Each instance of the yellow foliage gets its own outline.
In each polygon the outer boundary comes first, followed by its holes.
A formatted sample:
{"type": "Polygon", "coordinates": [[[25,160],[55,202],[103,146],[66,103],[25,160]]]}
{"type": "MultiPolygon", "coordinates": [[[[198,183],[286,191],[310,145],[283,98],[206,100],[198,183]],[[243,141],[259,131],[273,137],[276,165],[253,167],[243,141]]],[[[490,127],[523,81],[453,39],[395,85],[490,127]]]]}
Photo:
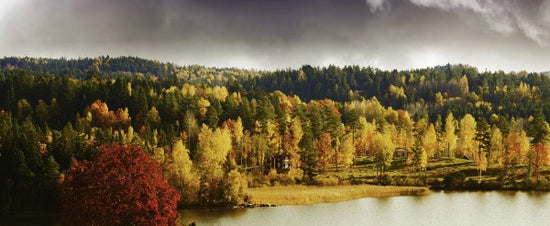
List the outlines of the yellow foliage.
{"type": "Polygon", "coordinates": [[[242,203],[243,202],[243,198],[245,195],[246,190],[248,186],[247,179],[246,181],[246,176],[240,173],[235,169],[230,171],[227,175],[227,181],[226,183],[228,188],[225,191],[227,199],[228,202],[234,204],[242,203]]]}
{"type": "Polygon", "coordinates": [[[333,140],[329,133],[322,133],[319,138],[315,140],[315,144],[317,148],[318,156],[318,166],[322,168],[324,170],[330,163],[330,162],[334,155],[334,151],[332,147],[332,142],[333,140]]]}
{"type": "Polygon", "coordinates": [[[189,156],[189,151],[183,144],[182,140],[178,139],[172,146],[172,156],[173,162],[168,166],[169,173],[169,177],[172,182],[175,186],[178,191],[182,194],[182,202],[186,204],[192,204],[198,202],[199,182],[200,184],[199,177],[193,167],[193,163],[189,156]]]}
{"type": "Polygon", "coordinates": [[[504,149],[503,148],[503,137],[501,132],[499,128],[495,126],[492,127],[490,138],[490,150],[489,148],[490,156],[489,161],[492,162],[498,162],[500,166],[504,163],[503,154],[504,149]]]}
{"type": "Polygon", "coordinates": [[[343,136],[341,143],[340,141],[340,144],[339,149],[338,160],[337,160],[339,165],[348,166],[349,166],[353,163],[354,157],[354,151],[351,134],[347,133],[343,136]]]}
{"type": "Polygon", "coordinates": [[[398,121],[399,115],[397,111],[393,110],[393,109],[391,106],[387,108],[384,118],[385,118],[386,122],[393,124],[398,124],[398,121]]]}
{"type": "Polygon", "coordinates": [[[185,96],[189,96],[191,97],[196,95],[196,89],[194,85],[190,85],[186,83],[185,83],[182,88],[181,91],[182,95],[185,96]]]}
{"type": "Polygon", "coordinates": [[[390,166],[393,160],[393,153],[395,149],[393,142],[392,143],[390,134],[377,133],[373,142],[373,149],[375,156],[375,160],[376,164],[379,169],[381,174],[383,174],[386,168],[390,166]]]}
{"type": "Polygon", "coordinates": [[[487,170],[487,166],[488,164],[487,159],[486,152],[480,152],[482,153],[478,153],[478,155],[475,160],[476,165],[476,169],[477,169],[481,172],[485,172],[487,170]]]}
{"type": "Polygon", "coordinates": [[[457,123],[454,118],[452,113],[449,113],[446,118],[445,121],[445,129],[442,140],[443,146],[447,153],[448,157],[452,157],[453,156],[457,146],[457,137],[455,133],[456,127],[456,123],[457,123]]]}
{"type": "Polygon", "coordinates": [[[373,143],[374,137],[376,133],[376,123],[373,119],[373,123],[369,123],[365,118],[366,117],[361,116],[359,119],[359,130],[355,133],[357,133],[359,137],[358,141],[356,145],[357,152],[361,152],[366,154],[366,153],[370,151],[371,152],[372,148],[370,147],[373,143]]]}
{"type": "Polygon", "coordinates": [[[428,155],[426,151],[422,148],[420,150],[419,156],[420,155],[419,161],[419,165],[421,168],[421,169],[425,170],[427,166],[428,162],[428,155]]]}
{"type": "Polygon", "coordinates": [[[525,163],[527,159],[527,154],[529,150],[530,146],[529,141],[525,132],[526,131],[519,131],[518,129],[514,129],[509,133],[504,142],[504,163],[509,166],[518,164],[525,163]]]}
{"type": "Polygon", "coordinates": [[[198,105],[199,103],[199,111],[201,118],[203,118],[205,117],[207,112],[207,108],[210,106],[210,102],[208,100],[201,97],[199,100],[198,105]]]}
{"type": "Polygon", "coordinates": [[[401,98],[406,99],[407,97],[405,93],[403,88],[398,86],[393,86],[395,85],[390,84],[389,91],[390,95],[395,98],[399,99],[401,98]]]}
{"type": "Polygon", "coordinates": [[[380,103],[376,97],[372,97],[371,99],[365,101],[364,105],[366,110],[365,114],[367,119],[370,120],[374,119],[381,120],[382,118],[385,114],[385,109],[380,103]]]}
{"type": "Polygon", "coordinates": [[[436,105],[441,106],[443,105],[443,99],[444,101],[442,94],[439,92],[438,91],[435,95],[435,101],[436,105]]]}
{"type": "Polygon", "coordinates": [[[468,94],[469,92],[469,88],[468,79],[466,75],[464,75],[459,79],[458,84],[460,89],[463,94],[468,94]]]}
{"type": "Polygon", "coordinates": [[[291,138],[290,147],[288,151],[290,155],[291,169],[297,169],[301,166],[301,162],[299,153],[301,152],[299,145],[300,142],[304,134],[302,127],[301,122],[299,117],[295,117],[292,122],[290,129],[292,135],[291,138]]]}
{"type": "Polygon", "coordinates": [[[227,88],[224,86],[216,86],[212,89],[211,93],[213,96],[215,98],[223,102],[223,101],[227,100],[226,99],[229,95],[227,88]]]}
{"type": "Polygon", "coordinates": [[[438,149],[438,144],[435,129],[433,124],[430,124],[426,132],[425,132],[421,142],[423,149],[426,152],[427,156],[433,156],[433,155],[438,149]]]}
{"type": "Polygon", "coordinates": [[[231,99],[238,103],[241,103],[242,102],[242,98],[240,93],[236,92],[233,92],[230,96],[231,99]]]}
{"type": "Polygon", "coordinates": [[[156,147],[154,148],[153,149],[153,157],[161,164],[163,164],[165,160],[165,156],[164,149],[160,147],[156,147]]]}
{"type": "Polygon", "coordinates": [[[477,124],[474,117],[470,114],[466,114],[460,122],[460,133],[459,142],[460,151],[462,155],[469,159],[474,159],[474,156],[477,152],[477,142],[475,142],[476,130],[477,124]]]}
{"type": "Polygon", "coordinates": [[[211,178],[221,178],[223,175],[223,165],[227,158],[226,158],[228,154],[231,149],[231,135],[229,130],[222,128],[217,128],[216,130],[212,131],[207,125],[203,124],[201,128],[200,132],[198,136],[198,143],[200,152],[199,163],[199,167],[201,171],[206,177],[211,178]]]}

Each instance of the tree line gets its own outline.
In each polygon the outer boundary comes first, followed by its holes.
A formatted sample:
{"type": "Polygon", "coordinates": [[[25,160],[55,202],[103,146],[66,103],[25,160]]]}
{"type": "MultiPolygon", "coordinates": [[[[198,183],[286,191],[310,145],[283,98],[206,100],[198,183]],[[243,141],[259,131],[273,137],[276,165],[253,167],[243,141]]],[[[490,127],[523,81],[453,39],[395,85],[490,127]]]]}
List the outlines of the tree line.
{"type": "Polygon", "coordinates": [[[318,176],[329,169],[342,169],[353,165],[359,157],[366,156],[374,161],[380,175],[384,175],[391,167],[396,149],[402,149],[411,172],[425,172],[433,160],[445,158],[462,158],[474,161],[481,175],[491,165],[500,167],[505,177],[513,175],[518,165],[527,165],[529,177],[538,175],[540,167],[547,163],[548,124],[546,120],[549,82],[545,75],[523,73],[479,72],[474,68],[461,65],[450,65],[411,71],[383,71],[371,68],[347,67],[317,68],[306,66],[296,70],[266,71],[250,71],[234,69],[210,69],[199,67],[183,67],[135,58],[117,58],[118,64],[106,57],[94,59],[68,60],[6,58],[0,61],[0,195],[2,208],[8,210],[36,207],[54,207],[58,205],[59,186],[64,180],[64,175],[77,161],[92,160],[102,145],[114,143],[138,145],[161,164],[164,176],[183,195],[179,205],[229,205],[244,201],[246,186],[260,186],[274,179],[288,183],[316,183],[318,176]],[[135,70],[130,67],[113,65],[135,65],[135,70]],[[111,67],[105,66],[105,61],[111,61],[111,67]]]}

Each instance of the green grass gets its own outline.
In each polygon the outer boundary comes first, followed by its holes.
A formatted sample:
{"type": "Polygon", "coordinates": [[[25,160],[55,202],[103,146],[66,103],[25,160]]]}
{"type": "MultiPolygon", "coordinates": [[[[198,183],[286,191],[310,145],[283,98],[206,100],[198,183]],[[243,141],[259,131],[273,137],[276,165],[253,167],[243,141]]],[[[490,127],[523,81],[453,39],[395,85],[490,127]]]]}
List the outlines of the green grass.
{"type": "MultiPolygon", "coordinates": [[[[427,185],[436,180],[442,181],[446,175],[457,173],[463,173],[466,177],[466,179],[471,178],[475,180],[488,181],[495,181],[502,173],[501,167],[496,164],[492,164],[487,171],[482,173],[481,179],[479,178],[477,169],[474,161],[470,160],[457,158],[449,159],[445,158],[439,159],[430,159],[426,172],[413,171],[412,167],[406,164],[405,158],[397,158],[392,162],[392,166],[386,171],[386,174],[397,180],[391,185],[407,185],[422,186],[427,185]],[[425,177],[428,184],[419,183],[418,180],[425,177]]],[[[339,167],[337,171],[335,166],[327,167],[326,171],[319,175],[328,177],[334,177],[339,179],[341,184],[361,183],[376,184],[380,182],[377,180],[378,174],[375,164],[369,156],[356,159],[356,164],[348,168],[339,167]]],[[[514,177],[519,181],[523,179],[527,172],[527,166],[519,164],[516,168],[514,177]]],[[[550,166],[545,166],[540,168],[540,172],[541,177],[550,177],[550,166]]]]}
{"type": "Polygon", "coordinates": [[[404,158],[395,159],[392,164],[386,172],[386,176],[380,177],[371,158],[367,157],[357,159],[356,164],[349,167],[341,167],[337,169],[334,165],[327,167],[324,172],[319,172],[312,182],[318,186],[295,185],[291,186],[270,186],[247,189],[252,203],[267,203],[281,205],[298,205],[340,201],[364,197],[373,197],[426,194],[430,192],[427,186],[450,189],[446,187],[442,187],[445,183],[444,178],[449,175],[464,175],[458,178],[463,178],[458,187],[451,187],[451,189],[550,189],[550,166],[541,167],[541,179],[531,184],[523,184],[527,169],[525,165],[516,167],[513,176],[504,181],[498,179],[503,173],[501,168],[496,164],[491,165],[487,171],[480,178],[474,162],[466,159],[431,159],[426,172],[413,171],[412,167],[407,165],[404,158]]]}

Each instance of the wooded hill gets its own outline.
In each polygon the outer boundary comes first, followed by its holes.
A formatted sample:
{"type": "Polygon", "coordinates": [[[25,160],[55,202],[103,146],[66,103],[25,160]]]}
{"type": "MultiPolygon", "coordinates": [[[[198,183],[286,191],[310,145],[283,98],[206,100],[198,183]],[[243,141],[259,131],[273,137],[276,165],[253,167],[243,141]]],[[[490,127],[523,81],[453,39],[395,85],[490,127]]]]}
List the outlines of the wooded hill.
{"type": "Polygon", "coordinates": [[[408,71],[385,71],[368,67],[320,67],[304,66],[298,69],[264,71],[177,65],[132,57],[67,59],[12,58],[0,58],[0,206],[7,210],[56,206],[63,175],[75,161],[92,160],[101,145],[115,143],[138,145],[160,162],[171,184],[184,195],[180,201],[182,205],[224,205],[242,201],[246,186],[259,186],[274,180],[289,183],[321,183],[320,175],[330,166],[347,168],[360,156],[366,156],[374,162],[381,175],[385,174],[392,164],[395,148],[406,150],[406,163],[415,171],[425,170],[432,159],[459,158],[475,161],[481,173],[490,165],[499,165],[500,173],[509,177],[517,165],[529,166],[528,178],[547,162],[548,118],[550,111],[550,82],[545,74],[521,72],[480,72],[475,68],[464,65],[448,65],[408,71]]]}

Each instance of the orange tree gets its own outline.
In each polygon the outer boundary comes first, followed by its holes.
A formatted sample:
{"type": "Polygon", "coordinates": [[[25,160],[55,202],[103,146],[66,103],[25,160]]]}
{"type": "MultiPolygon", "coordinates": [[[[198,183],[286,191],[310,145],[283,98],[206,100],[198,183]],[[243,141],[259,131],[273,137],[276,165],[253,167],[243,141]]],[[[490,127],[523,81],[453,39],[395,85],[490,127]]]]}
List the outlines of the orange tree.
{"type": "Polygon", "coordinates": [[[64,182],[61,196],[63,223],[67,225],[173,225],[177,215],[177,202],[180,198],[180,194],[168,184],[167,180],[163,178],[160,165],[150,156],[144,153],[140,147],[131,145],[123,146],[116,144],[103,146],[97,156],[91,161],[76,162],[68,172],[64,182]]]}

